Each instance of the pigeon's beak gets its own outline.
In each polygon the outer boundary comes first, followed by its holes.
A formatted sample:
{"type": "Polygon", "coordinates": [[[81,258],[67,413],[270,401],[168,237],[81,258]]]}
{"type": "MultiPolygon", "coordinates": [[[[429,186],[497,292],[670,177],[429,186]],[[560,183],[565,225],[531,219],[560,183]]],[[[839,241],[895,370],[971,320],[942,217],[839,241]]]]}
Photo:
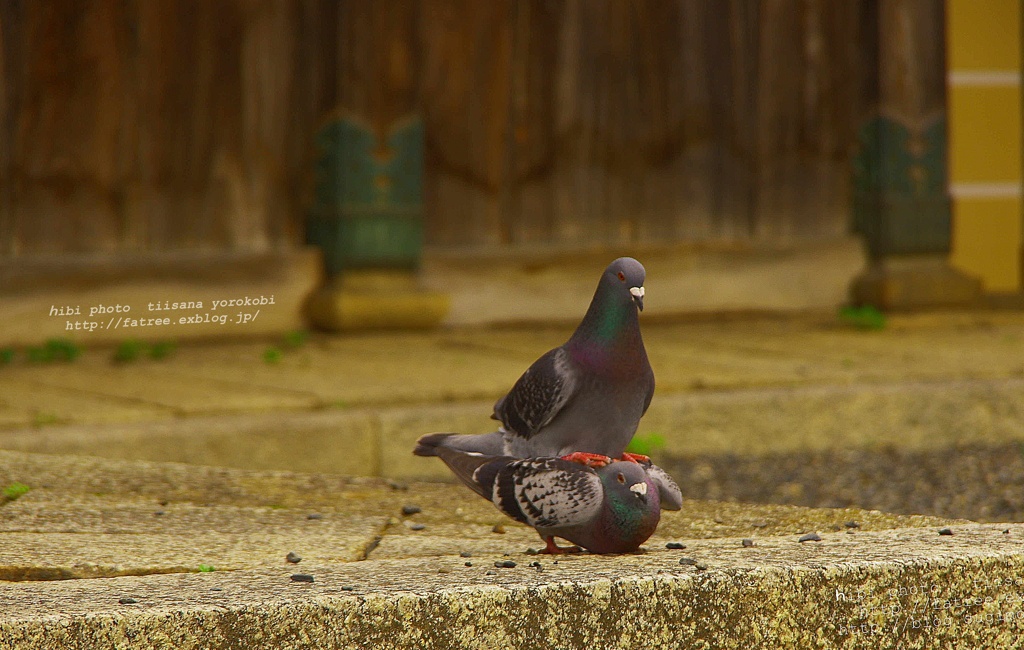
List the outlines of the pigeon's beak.
{"type": "Polygon", "coordinates": [[[629,489],[632,492],[642,501],[646,501],[646,495],[648,490],[648,486],[646,482],[639,482],[630,486],[629,489]]]}
{"type": "Polygon", "coordinates": [[[631,287],[629,291],[633,298],[634,303],[635,303],[640,311],[643,311],[643,305],[645,290],[643,286],[638,287],[631,287]]]}

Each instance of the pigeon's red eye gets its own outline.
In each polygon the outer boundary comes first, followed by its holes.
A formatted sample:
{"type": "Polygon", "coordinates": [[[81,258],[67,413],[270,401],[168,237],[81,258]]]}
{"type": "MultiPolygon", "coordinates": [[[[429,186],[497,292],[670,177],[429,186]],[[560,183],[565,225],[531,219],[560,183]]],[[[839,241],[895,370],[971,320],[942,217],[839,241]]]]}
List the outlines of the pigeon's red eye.
{"type": "Polygon", "coordinates": [[[618,473],[616,477],[617,481],[621,484],[624,484],[626,481],[624,474],[620,473],[618,473]]]}
{"type": "Polygon", "coordinates": [[[625,282],[626,278],[624,273],[620,271],[621,272],[618,272],[617,276],[620,281],[625,282]]]}

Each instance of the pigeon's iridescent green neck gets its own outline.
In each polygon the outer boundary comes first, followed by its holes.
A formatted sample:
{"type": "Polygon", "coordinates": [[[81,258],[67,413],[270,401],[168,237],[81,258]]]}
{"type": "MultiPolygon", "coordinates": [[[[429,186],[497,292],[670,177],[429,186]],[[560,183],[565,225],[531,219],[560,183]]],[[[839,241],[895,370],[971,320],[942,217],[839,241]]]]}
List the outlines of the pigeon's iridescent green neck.
{"type": "Polygon", "coordinates": [[[573,336],[571,341],[595,343],[606,347],[612,344],[619,343],[628,338],[622,335],[632,330],[639,331],[637,308],[629,296],[624,300],[621,293],[613,290],[619,287],[610,287],[604,291],[599,287],[582,321],[573,336]]]}
{"type": "Polygon", "coordinates": [[[652,504],[641,504],[632,493],[624,497],[618,494],[613,493],[608,495],[608,508],[604,524],[608,530],[623,539],[633,539],[642,536],[644,540],[652,534],[660,518],[656,507],[652,504]]]}
{"type": "Polygon", "coordinates": [[[594,336],[605,343],[615,340],[629,324],[631,312],[635,315],[636,309],[632,303],[625,305],[619,304],[605,305],[597,315],[594,336]]]}

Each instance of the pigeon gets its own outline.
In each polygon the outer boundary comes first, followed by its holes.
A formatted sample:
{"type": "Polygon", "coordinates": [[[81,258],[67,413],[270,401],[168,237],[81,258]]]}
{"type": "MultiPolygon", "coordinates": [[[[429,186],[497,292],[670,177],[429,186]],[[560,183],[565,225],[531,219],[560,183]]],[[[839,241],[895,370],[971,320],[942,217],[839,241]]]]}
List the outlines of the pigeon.
{"type": "Polygon", "coordinates": [[[578,552],[581,547],[593,553],[626,553],[636,551],[654,532],[659,522],[661,508],[659,490],[648,471],[639,462],[615,461],[598,468],[556,457],[522,458],[486,455],[475,452],[464,452],[441,446],[436,449],[436,453],[465,485],[494,504],[504,514],[535,529],[547,545],[542,553],[578,552]],[[555,542],[554,537],[566,539],[578,547],[560,547],[555,542]]]}
{"type": "Polygon", "coordinates": [[[436,455],[435,450],[442,447],[492,456],[508,456],[521,458],[560,457],[575,453],[617,458],[622,456],[653,396],[655,380],[640,333],[638,311],[643,310],[645,269],[636,259],[624,257],[615,260],[604,270],[584,319],[566,343],[549,351],[531,365],[507,394],[495,403],[492,418],[502,423],[496,432],[482,434],[429,434],[420,438],[413,453],[424,456],[436,455]]]}
{"type": "MultiPolygon", "coordinates": [[[[656,465],[645,455],[623,453],[623,460],[639,464],[658,490],[661,509],[677,511],[682,508],[682,493],[677,484],[664,469],[656,465]]],[[[449,460],[451,457],[452,447],[443,443],[446,439],[459,434],[447,433],[437,433],[421,437],[420,445],[435,445],[429,449],[415,452],[422,456],[439,456],[459,478],[466,482],[449,460]]],[[[614,462],[612,458],[589,453],[574,453],[558,458],[560,460],[586,466],[596,470],[614,462]]],[[[506,457],[499,453],[464,452],[475,457],[506,457]]]]}

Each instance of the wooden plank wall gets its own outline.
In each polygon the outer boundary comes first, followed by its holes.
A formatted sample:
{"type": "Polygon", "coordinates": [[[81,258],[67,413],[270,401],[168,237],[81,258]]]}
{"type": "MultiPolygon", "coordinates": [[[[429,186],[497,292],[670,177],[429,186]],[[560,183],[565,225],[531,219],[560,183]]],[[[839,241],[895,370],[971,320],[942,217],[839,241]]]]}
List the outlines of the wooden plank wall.
{"type": "Polygon", "coordinates": [[[309,134],[323,110],[322,85],[313,80],[322,51],[315,39],[320,7],[288,0],[249,2],[193,0],[48,0],[44,2],[1,0],[0,35],[4,79],[0,113],[0,256],[121,251],[233,250],[260,251],[299,240],[294,196],[309,155],[309,134]]]}
{"type": "MultiPolygon", "coordinates": [[[[632,242],[787,242],[832,238],[848,230],[850,156],[856,129],[877,98],[878,6],[903,0],[477,0],[53,0],[0,2],[0,257],[94,251],[261,250],[300,243],[315,129],[335,111],[353,111],[382,127],[413,109],[424,113],[427,129],[427,241],[433,246],[462,248],[541,244],[569,247],[632,242]]],[[[941,12],[941,0],[914,0],[923,12],[941,12]]]]}

